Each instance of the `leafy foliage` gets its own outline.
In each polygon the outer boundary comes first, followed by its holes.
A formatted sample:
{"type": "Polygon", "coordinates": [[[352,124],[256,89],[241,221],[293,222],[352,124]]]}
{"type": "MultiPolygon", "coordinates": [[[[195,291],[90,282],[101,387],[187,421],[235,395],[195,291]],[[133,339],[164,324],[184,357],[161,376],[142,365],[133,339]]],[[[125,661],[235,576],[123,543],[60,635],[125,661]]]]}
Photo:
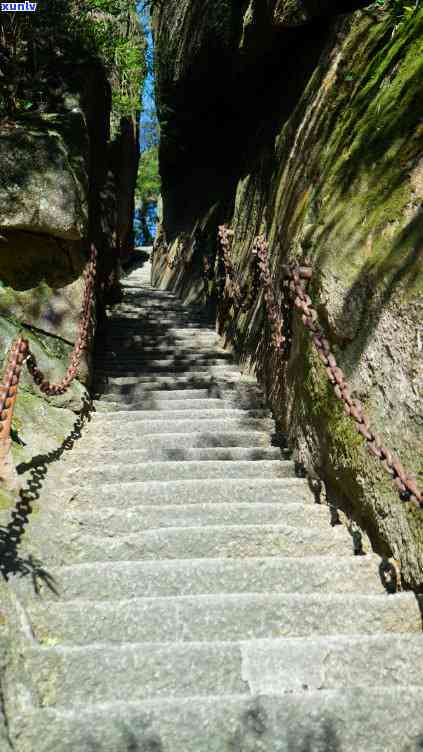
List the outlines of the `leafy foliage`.
{"type": "Polygon", "coordinates": [[[391,20],[394,34],[418,11],[420,4],[420,0],[376,0],[373,4],[369,6],[369,9],[379,12],[383,14],[388,14],[391,20]]]}
{"type": "Polygon", "coordinates": [[[108,71],[112,85],[113,107],[113,114],[117,120],[123,116],[135,116],[139,108],[140,89],[146,75],[146,46],[143,32],[138,20],[133,0],[79,0],[80,10],[80,17],[86,26],[86,34],[90,39],[92,47],[99,53],[108,71]]]}
{"type": "Polygon", "coordinates": [[[158,147],[154,145],[141,153],[139,168],[136,187],[136,198],[140,203],[146,201],[156,202],[160,193],[160,181],[158,155],[158,147]]]}
{"type": "Polygon", "coordinates": [[[69,81],[69,69],[79,63],[100,60],[105,68],[112,86],[114,118],[117,122],[122,115],[135,117],[139,107],[139,93],[146,71],[144,34],[138,22],[133,0],[51,0],[47,6],[40,4],[36,13],[26,14],[2,13],[0,17],[0,113],[10,117],[26,110],[60,110],[60,95],[65,81],[69,81]]]}

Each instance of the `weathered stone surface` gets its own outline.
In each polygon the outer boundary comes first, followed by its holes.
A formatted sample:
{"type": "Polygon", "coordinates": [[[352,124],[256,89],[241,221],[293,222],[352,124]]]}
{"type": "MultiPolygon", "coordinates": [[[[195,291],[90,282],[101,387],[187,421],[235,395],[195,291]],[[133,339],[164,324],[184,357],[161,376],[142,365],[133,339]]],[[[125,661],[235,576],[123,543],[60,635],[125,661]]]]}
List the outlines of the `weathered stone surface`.
{"type": "Polygon", "coordinates": [[[77,241],[86,235],[88,220],[88,136],[81,112],[71,112],[65,115],[45,115],[37,119],[27,119],[1,130],[0,149],[0,202],[1,206],[0,229],[18,229],[41,233],[77,241]]]}
{"type": "Polygon", "coordinates": [[[70,342],[75,341],[81,315],[84,287],[84,283],[81,275],[87,259],[78,244],[67,243],[52,237],[23,232],[7,232],[0,241],[1,262],[0,315],[17,320],[22,323],[70,342]]]}
{"type": "Polygon", "coordinates": [[[294,693],[276,697],[266,695],[248,698],[242,696],[202,697],[143,702],[110,703],[90,709],[83,707],[70,711],[44,709],[24,716],[25,720],[20,739],[22,752],[33,752],[35,740],[38,745],[38,752],[74,752],[76,746],[79,752],[112,752],[139,747],[144,752],[224,752],[234,749],[240,752],[250,752],[258,748],[262,752],[301,752],[310,748],[320,752],[340,749],[344,752],[356,752],[359,745],[370,752],[419,752],[423,739],[421,713],[422,692],[420,688],[366,688],[348,690],[306,692],[299,697],[294,693]],[[217,729],[216,734],[211,735],[210,729],[217,729]]]}
{"type": "MultiPolygon", "coordinates": [[[[11,578],[8,585],[0,580],[0,593],[12,642],[2,682],[9,737],[16,752],[86,750],[156,750],[161,752],[238,751],[307,749],[398,752],[398,738],[414,750],[423,724],[415,705],[421,696],[423,647],[419,601],[413,593],[394,593],[389,564],[372,555],[354,556],[351,537],[327,505],[317,504],[306,479],[294,477],[293,465],[284,461],[248,459],[151,462],[137,454],[151,437],[163,451],[170,444],[181,449],[181,438],[215,451],[216,435],[202,433],[204,419],[193,420],[191,433],[173,434],[175,421],[169,418],[169,407],[179,402],[168,398],[169,405],[154,411],[162,416],[162,431],[150,436],[116,435],[117,413],[104,414],[82,433],[78,450],[69,451],[69,462],[52,462],[52,478],[46,479],[49,458],[36,465],[31,483],[15,509],[0,512],[3,549],[2,573],[11,578]],[[128,449],[127,464],[120,465],[120,482],[97,482],[112,459],[103,446],[106,435],[128,449]],[[128,466],[140,462],[135,473],[146,480],[131,481],[128,466]]],[[[231,408],[225,394],[208,396],[187,386],[190,417],[203,412],[194,405],[210,399],[211,412],[220,414],[231,408]]],[[[257,433],[246,425],[241,432],[221,431],[228,448],[255,451],[257,433]]],[[[147,312],[140,310],[136,326],[141,333],[147,312]]],[[[271,422],[260,435],[270,445],[271,422]]],[[[161,323],[162,311],[157,308],[150,319],[161,323]]],[[[128,316],[137,312],[137,304],[124,306],[128,316]]],[[[249,396],[249,408],[253,408],[257,383],[249,396]]],[[[144,274],[132,274],[132,281],[143,282],[144,274]]],[[[122,307],[114,315],[124,318],[122,307]]]]}
{"type": "MultiPolygon", "coordinates": [[[[154,258],[154,280],[179,292],[185,300],[205,300],[203,254],[214,258],[218,222],[231,222],[234,230],[233,260],[239,281],[251,279],[251,249],[254,236],[262,230],[269,237],[272,272],[277,286],[285,261],[311,259],[314,275],[308,288],[339,362],[378,433],[411,473],[420,478],[423,426],[421,411],[422,369],[421,363],[422,273],[421,87],[422,63],[418,52],[423,25],[423,10],[399,17],[392,12],[360,11],[347,18],[329,19],[332,7],[334,14],[358,6],[300,1],[270,3],[273,22],[258,3],[250,3],[243,16],[227,16],[221,36],[226,47],[199,32],[197,54],[193,54],[191,27],[199,3],[187,0],[178,8],[178,25],[172,3],[159,18],[157,29],[159,88],[165,136],[162,147],[164,190],[163,234],[154,258]],[[190,236],[185,264],[172,271],[166,267],[167,239],[172,248],[190,236]],[[160,52],[170,30],[184,69],[160,52]],[[197,59],[207,55],[210,64],[199,89],[193,85],[197,59]],[[182,87],[193,93],[190,119],[185,119],[185,106],[178,93],[182,87]],[[217,166],[215,172],[193,169],[205,152],[217,166]],[[216,119],[203,117],[207,108],[220,113],[216,119]]],[[[241,358],[256,369],[297,458],[313,476],[324,480],[327,497],[365,530],[380,553],[398,558],[404,583],[423,586],[423,544],[420,512],[399,501],[394,487],[380,464],[367,455],[363,443],[334,397],[323,367],[296,315],[293,320],[293,339],[286,368],[278,355],[272,358],[263,336],[264,307],[258,303],[246,314],[230,307],[220,324],[241,358]]],[[[211,281],[207,287],[213,298],[217,290],[211,281]]]]}

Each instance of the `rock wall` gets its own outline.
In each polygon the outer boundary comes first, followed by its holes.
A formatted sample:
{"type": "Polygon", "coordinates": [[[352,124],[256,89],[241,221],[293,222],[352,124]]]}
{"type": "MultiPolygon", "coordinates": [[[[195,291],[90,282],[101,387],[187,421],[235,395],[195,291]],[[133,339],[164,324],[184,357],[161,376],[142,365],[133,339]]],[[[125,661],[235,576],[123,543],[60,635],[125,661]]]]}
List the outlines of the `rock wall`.
{"type": "MultiPolygon", "coordinates": [[[[44,112],[26,115],[0,124],[0,249],[0,357],[3,361],[16,334],[23,328],[29,339],[34,352],[51,380],[60,380],[65,371],[76,335],[81,312],[84,286],[81,276],[87,257],[87,242],[93,229],[92,214],[98,169],[91,146],[95,142],[97,121],[91,122],[84,103],[92,98],[95,86],[100,116],[107,114],[108,85],[103,71],[99,67],[95,75],[69,92],[59,112],[44,112]]],[[[80,411],[87,396],[86,388],[90,379],[90,363],[86,358],[75,382],[65,396],[44,399],[25,370],[14,416],[13,455],[18,464],[60,446],[75,421],[74,411],[80,411]]],[[[104,138],[101,157],[104,162],[106,142],[104,138]]]]}
{"type": "MultiPolygon", "coordinates": [[[[399,3],[353,11],[365,4],[352,2],[336,3],[295,0],[238,3],[225,0],[206,4],[193,0],[170,0],[157,10],[155,20],[159,114],[162,129],[161,166],[164,205],[162,230],[155,251],[154,275],[157,283],[175,290],[185,299],[215,303],[213,283],[204,279],[203,257],[214,263],[218,223],[226,221],[234,231],[233,258],[239,281],[251,280],[252,242],[261,231],[269,238],[272,273],[276,287],[281,288],[283,262],[310,258],[314,274],[308,290],[355,394],[363,403],[374,428],[422,485],[422,285],[423,110],[421,101],[423,8],[410,13],[399,3]],[[166,262],[179,258],[173,270],[166,262]]],[[[351,422],[338,405],[324,371],[296,314],[292,321],[292,339],[287,362],[268,353],[269,334],[261,296],[246,314],[232,307],[219,324],[246,367],[255,369],[298,461],[357,540],[357,549],[371,545],[381,554],[398,560],[404,585],[423,589],[423,557],[422,512],[401,501],[379,463],[368,455],[351,422]]]]}
{"type": "MultiPolygon", "coordinates": [[[[44,87],[40,101],[36,102],[39,80],[25,82],[26,89],[16,94],[18,103],[30,98],[36,103],[31,109],[1,112],[3,90],[0,86],[0,369],[16,333],[23,330],[41,368],[51,381],[59,381],[66,371],[76,336],[82,309],[84,286],[82,275],[88,256],[89,243],[94,240],[99,252],[97,298],[100,314],[112,286],[116,285],[120,255],[131,250],[132,212],[138,153],[138,135],[133,118],[114,115],[111,88],[105,63],[84,46],[83,37],[76,53],[60,35],[60,26],[55,19],[51,32],[56,44],[52,53],[45,38],[38,54],[45,55],[39,65],[44,87]],[[114,117],[114,131],[111,135],[111,122],[114,117]]],[[[12,444],[13,457],[24,485],[33,463],[61,451],[74,432],[78,416],[87,404],[91,375],[91,355],[90,351],[80,367],[77,378],[64,396],[45,398],[24,369],[13,421],[12,444]]],[[[9,509],[15,502],[6,495],[0,501],[0,508],[9,509]]],[[[22,46],[22,67],[31,65],[22,46]]]]}

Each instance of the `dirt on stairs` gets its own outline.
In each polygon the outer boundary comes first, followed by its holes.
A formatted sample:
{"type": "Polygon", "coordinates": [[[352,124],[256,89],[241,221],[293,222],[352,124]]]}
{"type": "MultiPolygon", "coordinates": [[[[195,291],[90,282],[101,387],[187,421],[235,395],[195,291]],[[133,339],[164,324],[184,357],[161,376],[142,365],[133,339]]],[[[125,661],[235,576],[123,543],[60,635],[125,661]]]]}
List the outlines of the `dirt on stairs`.
{"type": "Polygon", "coordinates": [[[2,693],[9,738],[3,749],[25,752],[375,752],[412,752],[423,749],[423,642],[420,606],[414,593],[386,593],[380,573],[380,561],[375,554],[354,555],[353,539],[325,505],[317,504],[306,479],[296,477],[294,464],[276,442],[274,424],[255,380],[240,373],[202,309],[182,305],[173,294],[151,288],[149,262],[125,277],[123,302],[110,310],[107,330],[97,353],[95,413],[60,463],[53,483],[61,488],[32,520],[28,546],[44,563],[36,593],[28,577],[16,577],[9,588],[15,647],[5,669],[2,693]]]}

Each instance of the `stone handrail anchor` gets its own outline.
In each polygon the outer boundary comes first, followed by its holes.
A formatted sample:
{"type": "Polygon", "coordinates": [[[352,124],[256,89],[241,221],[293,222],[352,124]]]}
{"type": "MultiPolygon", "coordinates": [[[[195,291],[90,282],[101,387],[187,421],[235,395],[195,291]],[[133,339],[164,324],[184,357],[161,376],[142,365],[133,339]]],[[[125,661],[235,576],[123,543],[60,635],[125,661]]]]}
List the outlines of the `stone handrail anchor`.
{"type": "Polygon", "coordinates": [[[17,487],[16,475],[11,456],[11,443],[10,434],[14,408],[16,401],[22,369],[25,361],[29,372],[41,391],[48,395],[57,395],[65,393],[77,374],[83,352],[87,349],[89,339],[91,314],[95,283],[97,264],[97,249],[91,243],[90,258],[84,272],[85,286],[80,324],[78,334],[66,373],[61,382],[57,384],[51,384],[37,366],[36,358],[30,350],[28,339],[21,335],[15,340],[10,349],[2,383],[0,385],[0,482],[12,489],[17,487]]]}
{"type": "MultiPolygon", "coordinates": [[[[354,420],[357,430],[367,443],[367,448],[372,457],[380,460],[384,469],[391,477],[402,501],[410,501],[423,510],[423,491],[418,488],[416,480],[408,476],[400,461],[389,449],[384,446],[370,428],[370,422],[359,400],[353,398],[343,372],[338,365],[324,332],[318,321],[318,314],[304,286],[312,277],[312,267],[293,264],[283,266],[284,276],[288,280],[292,303],[301,314],[301,321],[309,331],[320,358],[324,364],[327,376],[333,387],[336,397],[343,402],[345,413],[354,420]]],[[[254,239],[253,254],[257,256],[267,315],[272,333],[272,345],[276,350],[280,350],[285,340],[282,333],[284,324],[282,310],[276,301],[276,296],[271,276],[268,255],[268,242],[262,235],[254,239]]],[[[218,231],[224,257],[229,253],[229,238],[234,234],[223,225],[218,231]]],[[[233,274],[233,264],[230,260],[230,268],[233,274]]]]}

